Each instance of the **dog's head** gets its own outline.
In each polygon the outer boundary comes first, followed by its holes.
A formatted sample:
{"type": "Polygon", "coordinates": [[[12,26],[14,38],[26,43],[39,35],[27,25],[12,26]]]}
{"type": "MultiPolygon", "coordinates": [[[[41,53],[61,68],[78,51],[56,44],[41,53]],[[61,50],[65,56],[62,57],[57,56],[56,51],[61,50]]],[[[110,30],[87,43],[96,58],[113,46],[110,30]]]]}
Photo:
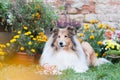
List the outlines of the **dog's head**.
{"type": "Polygon", "coordinates": [[[70,49],[75,50],[75,47],[76,45],[74,41],[74,38],[73,38],[75,34],[75,30],[73,28],[69,27],[67,28],[62,28],[53,30],[53,37],[54,39],[51,45],[53,48],[54,46],[56,50],[60,49],[64,49],[69,50],[70,49]]]}

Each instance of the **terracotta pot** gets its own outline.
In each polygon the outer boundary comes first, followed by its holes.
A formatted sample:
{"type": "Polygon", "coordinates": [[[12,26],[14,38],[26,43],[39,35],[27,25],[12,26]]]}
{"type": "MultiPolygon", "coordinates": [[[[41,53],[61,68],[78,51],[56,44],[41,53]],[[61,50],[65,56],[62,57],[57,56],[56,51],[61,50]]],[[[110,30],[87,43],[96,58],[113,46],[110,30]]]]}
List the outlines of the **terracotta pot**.
{"type": "Polygon", "coordinates": [[[39,62],[40,55],[39,54],[35,55],[28,55],[27,53],[23,52],[18,52],[11,58],[10,63],[13,64],[20,64],[27,65],[34,64],[38,64],[39,62]]]}

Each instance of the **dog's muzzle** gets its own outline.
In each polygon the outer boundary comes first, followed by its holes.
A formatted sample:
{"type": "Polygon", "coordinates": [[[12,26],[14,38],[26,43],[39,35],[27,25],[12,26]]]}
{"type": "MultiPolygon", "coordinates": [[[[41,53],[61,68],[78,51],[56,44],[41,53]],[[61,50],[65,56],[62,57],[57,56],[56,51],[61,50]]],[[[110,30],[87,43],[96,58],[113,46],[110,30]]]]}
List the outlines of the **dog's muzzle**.
{"type": "Polygon", "coordinates": [[[63,42],[61,42],[59,43],[60,47],[64,47],[63,44],[63,42]]]}
{"type": "Polygon", "coordinates": [[[65,46],[65,42],[63,41],[61,41],[57,44],[61,47],[64,47],[65,46]]]}

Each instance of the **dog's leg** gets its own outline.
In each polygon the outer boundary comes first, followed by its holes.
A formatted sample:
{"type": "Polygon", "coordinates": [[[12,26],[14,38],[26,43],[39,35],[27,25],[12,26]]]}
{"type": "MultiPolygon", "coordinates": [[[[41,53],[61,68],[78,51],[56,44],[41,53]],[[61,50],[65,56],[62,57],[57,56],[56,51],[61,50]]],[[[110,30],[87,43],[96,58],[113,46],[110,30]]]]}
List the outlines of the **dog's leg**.
{"type": "Polygon", "coordinates": [[[88,64],[90,65],[97,66],[101,64],[107,63],[111,63],[109,61],[103,58],[97,58],[97,57],[94,50],[91,45],[87,42],[82,42],[82,44],[81,44],[86,56],[88,60],[88,64]]]}

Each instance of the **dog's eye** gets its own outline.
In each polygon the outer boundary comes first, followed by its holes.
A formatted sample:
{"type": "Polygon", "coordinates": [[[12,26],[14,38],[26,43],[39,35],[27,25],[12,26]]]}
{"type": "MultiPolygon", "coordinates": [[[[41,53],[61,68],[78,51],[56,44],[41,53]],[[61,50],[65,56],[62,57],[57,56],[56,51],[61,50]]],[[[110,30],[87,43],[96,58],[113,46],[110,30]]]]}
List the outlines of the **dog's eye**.
{"type": "Polygon", "coordinates": [[[67,35],[64,36],[67,37],[67,35]]]}

